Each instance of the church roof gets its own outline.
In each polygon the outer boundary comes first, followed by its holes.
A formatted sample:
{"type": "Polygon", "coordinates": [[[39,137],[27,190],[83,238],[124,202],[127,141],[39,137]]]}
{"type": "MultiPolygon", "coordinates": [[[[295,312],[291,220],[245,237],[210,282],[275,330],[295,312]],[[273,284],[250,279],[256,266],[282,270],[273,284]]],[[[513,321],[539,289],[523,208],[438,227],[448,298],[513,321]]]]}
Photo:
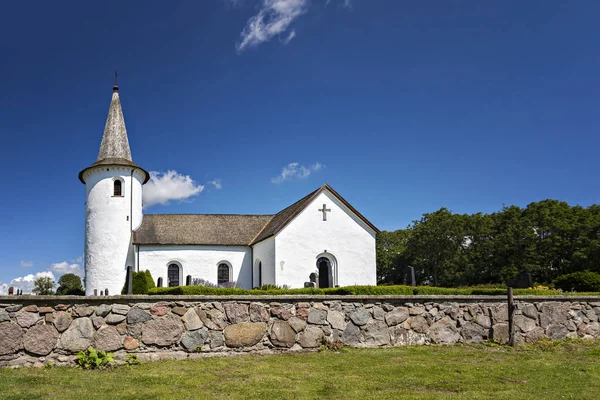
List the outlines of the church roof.
{"type": "Polygon", "coordinates": [[[239,215],[217,214],[152,214],[143,216],[142,224],[134,233],[133,244],[206,245],[220,245],[229,246],[240,245],[247,246],[258,233],[272,217],[272,215],[239,215]]]}
{"type": "Polygon", "coordinates": [[[325,190],[329,191],[333,195],[358,217],[378,234],[379,230],[334,190],[327,184],[324,185],[288,207],[273,216],[266,226],[259,233],[252,241],[250,244],[253,245],[259,242],[277,234],[286,226],[312,202],[319,194],[325,190]]]}
{"type": "Polygon", "coordinates": [[[108,114],[100,147],[97,159],[97,161],[79,173],[79,178],[84,184],[83,176],[84,172],[99,165],[108,165],[131,166],[142,170],[145,176],[143,184],[149,180],[149,173],[134,163],[132,160],[124,118],[117,86],[114,86],[113,92],[108,114]]]}

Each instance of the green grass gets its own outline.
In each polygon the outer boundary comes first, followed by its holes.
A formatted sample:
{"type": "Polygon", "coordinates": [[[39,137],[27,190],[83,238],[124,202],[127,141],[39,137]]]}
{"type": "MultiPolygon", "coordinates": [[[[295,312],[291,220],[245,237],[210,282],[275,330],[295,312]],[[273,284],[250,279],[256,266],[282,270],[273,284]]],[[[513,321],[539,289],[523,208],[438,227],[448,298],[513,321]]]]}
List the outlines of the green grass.
{"type": "Polygon", "coordinates": [[[76,368],[58,367],[47,369],[0,369],[0,398],[5,399],[42,399],[46,398],[75,399],[108,398],[131,399],[315,399],[492,399],[596,399],[600,397],[600,341],[578,341],[556,342],[545,341],[536,346],[517,349],[489,345],[471,346],[430,346],[377,349],[345,349],[338,353],[329,351],[307,354],[291,354],[268,356],[248,356],[148,363],[132,367],[120,367],[99,371],[84,371],[76,368]]]}
{"type": "MultiPolygon", "coordinates": [[[[456,288],[447,288],[427,286],[419,286],[415,287],[403,285],[384,285],[380,286],[349,286],[333,288],[267,289],[269,290],[232,288],[217,288],[201,286],[185,286],[162,288],[154,288],[149,290],[149,295],[205,295],[209,296],[230,295],[336,295],[459,295],[507,295],[507,288],[484,288],[478,287],[456,288]]],[[[559,290],[532,289],[514,289],[514,295],[533,295],[542,296],[565,295],[600,295],[600,293],[579,293],[563,292],[559,290]]]]}

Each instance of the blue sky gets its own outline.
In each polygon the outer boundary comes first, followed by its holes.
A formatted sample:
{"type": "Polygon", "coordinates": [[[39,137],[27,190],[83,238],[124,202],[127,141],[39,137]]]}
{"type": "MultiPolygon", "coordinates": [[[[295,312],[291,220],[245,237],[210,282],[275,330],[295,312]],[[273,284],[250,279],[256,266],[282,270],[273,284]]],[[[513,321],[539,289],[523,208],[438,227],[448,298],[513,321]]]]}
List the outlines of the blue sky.
{"type": "Polygon", "coordinates": [[[0,206],[0,292],[9,282],[27,289],[36,273],[81,272],[85,191],[76,174],[96,159],[110,100],[114,69],[118,69],[120,92],[134,161],[157,176],[153,202],[166,201],[160,189],[167,187],[173,200],[146,208],[149,213],[274,213],[327,182],[383,231],[403,228],[423,213],[446,207],[457,213],[492,212],[507,204],[525,205],[548,197],[586,206],[598,201],[600,57],[599,3],[594,1],[434,1],[404,2],[393,0],[210,0],[200,1],[9,2],[3,5],[0,20],[2,94],[0,98],[0,166],[5,173],[0,206]]]}

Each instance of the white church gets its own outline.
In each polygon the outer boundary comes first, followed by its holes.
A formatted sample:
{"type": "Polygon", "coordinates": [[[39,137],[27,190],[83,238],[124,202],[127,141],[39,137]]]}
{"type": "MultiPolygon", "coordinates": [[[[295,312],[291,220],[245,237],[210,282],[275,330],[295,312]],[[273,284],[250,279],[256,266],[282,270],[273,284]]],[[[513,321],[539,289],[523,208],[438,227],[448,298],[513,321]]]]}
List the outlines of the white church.
{"type": "Polygon", "coordinates": [[[220,285],[235,281],[238,287],[251,288],[267,284],[287,285],[293,288],[303,287],[313,273],[317,274],[317,287],[327,287],[376,284],[376,263],[375,240],[378,229],[327,184],[273,215],[191,214],[143,214],[142,199],[143,186],[150,178],[148,172],[133,162],[131,154],[117,85],[115,85],[97,160],[79,173],[79,180],[86,185],[84,264],[86,281],[86,296],[97,293],[120,294],[124,285],[128,265],[136,271],[149,270],[157,284],[164,286],[182,286],[189,279],[202,279],[220,285]]]}

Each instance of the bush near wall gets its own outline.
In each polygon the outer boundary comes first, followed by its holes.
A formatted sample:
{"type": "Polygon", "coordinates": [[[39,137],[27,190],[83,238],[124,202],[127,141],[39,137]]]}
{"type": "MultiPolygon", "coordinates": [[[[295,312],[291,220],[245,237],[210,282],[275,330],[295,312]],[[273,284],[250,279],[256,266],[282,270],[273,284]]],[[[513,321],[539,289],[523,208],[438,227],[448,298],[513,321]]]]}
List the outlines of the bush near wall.
{"type": "MultiPolygon", "coordinates": [[[[268,289],[270,290],[231,288],[216,288],[201,286],[184,286],[165,288],[154,288],[149,290],[148,294],[153,295],[204,295],[208,296],[231,295],[351,295],[507,295],[507,288],[446,288],[426,286],[420,286],[416,287],[400,285],[391,285],[389,286],[350,286],[334,288],[268,289]]],[[[560,290],[544,289],[514,289],[514,295],[536,295],[543,296],[572,294],[564,293],[560,290]]],[[[587,294],[596,295],[600,293],[572,293],[578,295],[587,294]]]]}
{"type": "Polygon", "coordinates": [[[581,271],[559,276],[554,282],[555,286],[565,291],[569,291],[573,290],[578,291],[591,291],[595,292],[600,291],[600,273],[598,273],[587,271],[581,271]]]}
{"type": "MultiPolygon", "coordinates": [[[[133,272],[132,275],[133,280],[132,284],[132,288],[133,294],[138,295],[142,295],[149,294],[149,290],[156,287],[150,271],[146,270],[147,271],[133,272]]],[[[127,294],[127,288],[128,284],[127,279],[121,293],[122,294],[127,294]]]]}

